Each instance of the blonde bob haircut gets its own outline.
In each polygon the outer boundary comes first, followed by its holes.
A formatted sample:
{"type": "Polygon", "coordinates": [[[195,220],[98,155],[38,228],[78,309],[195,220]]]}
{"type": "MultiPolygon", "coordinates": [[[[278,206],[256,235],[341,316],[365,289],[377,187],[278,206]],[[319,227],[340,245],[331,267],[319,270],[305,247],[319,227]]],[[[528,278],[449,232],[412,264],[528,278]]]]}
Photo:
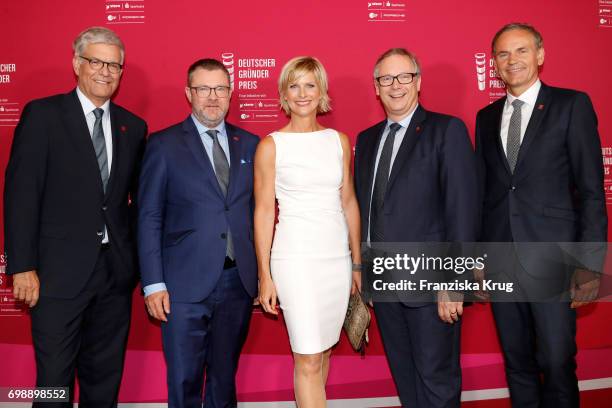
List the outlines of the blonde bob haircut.
{"type": "Polygon", "coordinates": [[[330,101],[328,94],[328,83],[326,71],[323,66],[317,58],[308,56],[300,56],[292,59],[287,62],[282,69],[278,82],[278,87],[280,98],[280,105],[287,115],[290,115],[290,108],[284,97],[289,85],[293,83],[306,74],[313,73],[318,87],[321,93],[321,97],[317,109],[317,113],[324,113],[331,110],[330,101]]]}

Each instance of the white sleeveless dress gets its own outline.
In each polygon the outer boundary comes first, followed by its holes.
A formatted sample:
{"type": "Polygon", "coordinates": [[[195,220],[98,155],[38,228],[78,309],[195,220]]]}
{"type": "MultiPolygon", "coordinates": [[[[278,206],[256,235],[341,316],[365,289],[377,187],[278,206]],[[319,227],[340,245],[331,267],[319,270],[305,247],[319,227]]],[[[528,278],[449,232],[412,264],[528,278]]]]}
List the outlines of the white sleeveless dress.
{"type": "Polygon", "coordinates": [[[338,342],[349,299],[352,277],[347,225],[341,203],[340,191],[343,179],[343,153],[339,134],[335,130],[326,129],[317,132],[301,133],[276,132],[271,134],[274,140],[276,149],[276,172],[275,187],[279,208],[279,216],[271,252],[271,272],[289,335],[292,351],[301,354],[314,354],[324,351],[338,342]]]}

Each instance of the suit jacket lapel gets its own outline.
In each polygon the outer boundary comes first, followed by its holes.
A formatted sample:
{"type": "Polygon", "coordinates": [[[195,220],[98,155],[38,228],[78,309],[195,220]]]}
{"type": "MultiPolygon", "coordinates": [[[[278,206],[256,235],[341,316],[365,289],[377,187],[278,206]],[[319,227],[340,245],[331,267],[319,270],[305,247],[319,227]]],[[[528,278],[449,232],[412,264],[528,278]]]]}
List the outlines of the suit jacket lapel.
{"type": "Polygon", "coordinates": [[[387,122],[386,119],[374,127],[372,131],[368,134],[365,142],[363,163],[366,163],[365,175],[366,189],[365,191],[367,200],[366,201],[365,213],[369,215],[372,189],[373,185],[375,164],[377,151],[387,122]]]}
{"type": "Polygon", "coordinates": [[[183,132],[183,139],[200,167],[204,175],[210,182],[221,198],[223,198],[223,194],[217,180],[216,176],[214,172],[213,165],[210,161],[204,147],[200,135],[190,115],[182,124],[183,132]]]}
{"type": "Polygon", "coordinates": [[[510,169],[506,154],[502,143],[501,136],[501,126],[503,111],[506,101],[506,97],[504,97],[494,102],[492,118],[490,125],[492,127],[495,143],[500,160],[508,174],[512,173],[510,169]]]}
{"type": "Polygon", "coordinates": [[[112,142],[112,151],[113,149],[112,164],[109,170],[110,170],[109,179],[107,185],[105,197],[109,197],[113,186],[115,185],[115,181],[120,168],[121,151],[124,149],[119,145],[125,144],[125,137],[121,137],[123,132],[124,134],[127,130],[124,125],[119,125],[120,120],[118,117],[118,111],[113,103],[111,101],[109,110],[111,122],[112,142]]]}
{"type": "Polygon", "coordinates": [[[237,182],[238,174],[240,170],[241,162],[241,144],[240,137],[236,134],[236,130],[234,126],[226,122],[226,131],[228,139],[230,158],[230,179],[228,188],[227,197],[229,198],[235,189],[237,182]]]}
{"type": "Polygon", "coordinates": [[[75,147],[78,153],[78,157],[82,158],[84,165],[83,170],[89,173],[91,178],[98,181],[100,195],[104,195],[102,181],[92,141],[83,110],[75,90],[70,93],[65,95],[64,102],[62,109],[63,113],[63,121],[67,129],[69,138],[75,147]]]}
{"type": "Polygon", "coordinates": [[[547,86],[543,82],[534,107],[519,151],[515,172],[516,172],[527,153],[527,151],[533,141],[537,135],[543,117],[546,113],[549,105],[549,95],[547,86]]]}
{"type": "Polygon", "coordinates": [[[387,192],[390,190],[400,171],[405,164],[416,143],[418,140],[419,135],[423,133],[423,123],[426,118],[426,111],[419,105],[416,110],[405,133],[401,144],[392,165],[391,172],[387,186],[387,192]]]}

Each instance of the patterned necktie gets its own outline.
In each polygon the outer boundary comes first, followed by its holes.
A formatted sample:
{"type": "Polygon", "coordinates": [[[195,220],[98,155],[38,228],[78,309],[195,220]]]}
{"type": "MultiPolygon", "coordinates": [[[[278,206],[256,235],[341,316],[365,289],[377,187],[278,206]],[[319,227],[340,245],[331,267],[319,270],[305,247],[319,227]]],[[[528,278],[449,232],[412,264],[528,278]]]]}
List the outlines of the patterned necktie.
{"type": "Polygon", "coordinates": [[[385,194],[387,189],[387,185],[388,181],[395,136],[397,132],[402,126],[397,123],[392,123],[388,134],[382,149],[377,168],[371,202],[370,217],[370,242],[380,242],[384,241],[384,226],[382,214],[385,194]]]}
{"type": "Polygon", "coordinates": [[[521,144],[520,138],[521,132],[521,109],[524,102],[516,98],[512,103],[513,109],[510,119],[507,138],[506,151],[507,160],[512,173],[514,173],[515,168],[521,144]]]}
{"type": "Polygon", "coordinates": [[[94,123],[92,139],[97,160],[101,176],[104,191],[105,193],[109,177],[108,163],[107,158],[106,143],[102,123],[102,117],[105,111],[101,108],[97,108],[93,111],[95,118],[95,123],[94,123]]]}
{"type": "Polygon", "coordinates": [[[226,197],[229,183],[229,164],[224,152],[220,144],[217,136],[218,132],[217,130],[209,130],[205,132],[212,138],[213,142],[213,161],[216,177],[224,196],[226,197]]]}
{"type": "MultiPolygon", "coordinates": [[[[213,163],[217,180],[224,196],[227,197],[227,194],[229,183],[230,170],[227,158],[220,144],[217,136],[219,131],[212,129],[205,132],[213,139],[213,163]]],[[[229,258],[234,259],[234,247],[230,229],[228,227],[227,236],[226,234],[227,240],[226,254],[229,258]]]]}

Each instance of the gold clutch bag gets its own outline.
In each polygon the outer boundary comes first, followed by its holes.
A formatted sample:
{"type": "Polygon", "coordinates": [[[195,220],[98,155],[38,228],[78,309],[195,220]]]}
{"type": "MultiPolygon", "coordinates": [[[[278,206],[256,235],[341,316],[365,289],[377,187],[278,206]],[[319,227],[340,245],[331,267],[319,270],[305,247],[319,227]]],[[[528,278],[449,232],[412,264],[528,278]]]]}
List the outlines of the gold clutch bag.
{"type": "Polygon", "coordinates": [[[368,328],[371,320],[370,311],[361,298],[360,293],[355,294],[350,296],[348,307],[343,327],[351,344],[355,351],[365,351],[365,343],[369,342],[368,335],[368,328]]]}

